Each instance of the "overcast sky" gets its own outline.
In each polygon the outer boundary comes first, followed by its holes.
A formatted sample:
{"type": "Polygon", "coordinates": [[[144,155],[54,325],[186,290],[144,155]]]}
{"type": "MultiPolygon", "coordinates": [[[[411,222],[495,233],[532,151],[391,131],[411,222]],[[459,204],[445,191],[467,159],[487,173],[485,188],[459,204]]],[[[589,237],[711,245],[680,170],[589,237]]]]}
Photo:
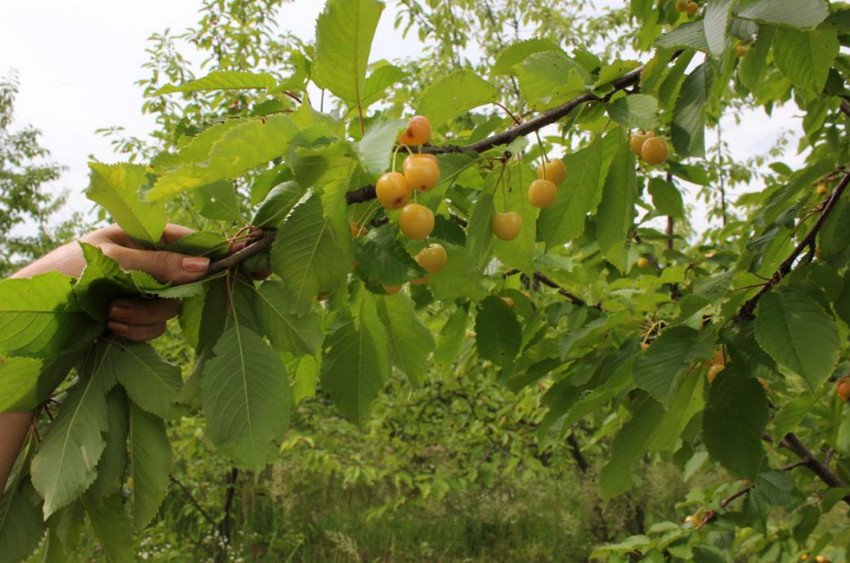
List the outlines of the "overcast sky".
{"type": "MultiPolygon", "coordinates": [[[[20,91],[16,104],[16,126],[31,124],[43,132],[42,144],[50,150],[55,161],[69,168],[53,189],[67,189],[73,194],[71,205],[74,210],[86,211],[92,208],[81,194],[87,183],[86,163],[90,154],[105,162],[118,160],[106,139],[94,133],[96,129],[116,125],[125,126],[129,135],[144,136],[151,127],[151,119],[141,115],[142,91],[133,83],[143,76],[141,66],[146,60],[146,38],[169,27],[179,32],[195,23],[201,0],[0,0],[0,75],[14,68],[19,74],[20,91]]],[[[800,130],[793,108],[781,108],[770,118],[760,113],[748,117],[744,126],[730,126],[725,135],[737,154],[744,157],[767,151],[782,129],[800,130]]],[[[392,59],[417,53],[414,37],[402,41],[400,32],[393,29],[394,2],[390,1],[382,18],[373,49],[372,59],[392,59]]],[[[324,4],[324,0],[296,0],[280,11],[280,27],[308,39],[313,37],[315,19],[324,4]]]]}

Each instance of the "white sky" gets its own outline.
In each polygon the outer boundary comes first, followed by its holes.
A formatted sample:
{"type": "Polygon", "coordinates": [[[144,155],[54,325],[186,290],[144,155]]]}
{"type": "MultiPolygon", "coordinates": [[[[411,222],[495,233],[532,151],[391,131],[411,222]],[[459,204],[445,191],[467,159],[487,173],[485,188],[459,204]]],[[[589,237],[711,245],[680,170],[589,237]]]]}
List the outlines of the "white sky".
{"type": "MultiPolygon", "coordinates": [[[[196,23],[199,0],[0,0],[0,75],[14,68],[19,74],[20,90],[17,100],[14,129],[28,123],[43,131],[42,144],[52,152],[53,160],[69,169],[52,188],[72,192],[71,209],[87,212],[92,207],[81,194],[87,183],[87,163],[90,154],[105,162],[118,160],[106,139],[94,133],[95,129],[116,125],[125,126],[129,135],[142,136],[151,128],[151,119],[141,114],[142,95],[134,82],[143,75],[141,67],[146,60],[146,41],[149,36],[166,28],[180,31],[196,23]]],[[[726,128],[725,137],[742,158],[765,151],[773,144],[781,129],[801,129],[791,107],[777,109],[771,119],[760,113],[749,116],[743,126],[726,128]]],[[[415,34],[402,41],[400,32],[393,29],[395,2],[390,1],[381,21],[373,48],[372,60],[416,55],[415,34]]],[[[279,19],[282,30],[290,30],[305,38],[312,38],[315,20],[325,0],[296,0],[282,8],[279,19]]]]}

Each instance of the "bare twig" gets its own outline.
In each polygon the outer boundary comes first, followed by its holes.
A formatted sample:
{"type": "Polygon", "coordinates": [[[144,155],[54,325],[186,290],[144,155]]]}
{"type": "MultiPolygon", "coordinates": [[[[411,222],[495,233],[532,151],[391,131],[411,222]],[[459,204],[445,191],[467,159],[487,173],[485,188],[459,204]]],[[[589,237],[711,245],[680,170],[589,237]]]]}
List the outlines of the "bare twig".
{"type": "Polygon", "coordinates": [[[187,487],[183,483],[173,476],[169,476],[170,481],[179,487],[187,499],[204,518],[208,523],[215,527],[219,525],[217,523],[212,517],[198,502],[187,487]]]}

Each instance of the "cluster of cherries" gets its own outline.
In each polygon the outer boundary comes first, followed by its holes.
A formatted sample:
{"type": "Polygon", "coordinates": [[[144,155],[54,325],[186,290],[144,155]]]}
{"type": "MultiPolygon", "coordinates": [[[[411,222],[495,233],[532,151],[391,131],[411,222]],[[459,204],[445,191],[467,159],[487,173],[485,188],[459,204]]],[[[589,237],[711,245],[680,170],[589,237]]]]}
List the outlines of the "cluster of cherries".
{"type": "Polygon", "coordinates": [[[632,134],[630,140],[630,147],[633,153],[640,157],[646,162],[651,165],[658,165],[663,163],[669,158],[669,146],[666,138],[662,137],[657,137],[655,131],[643,131],[639,130],[632,134]]]}
{"type": "Polygon", "coordinates": [[[676,3],[676,8],[679,12],[686,13],[691,17],[695,16],[699,10],[699,5],[697,2],[684,0],[678,0],[676,3]]]}
{"type": "MultiPolygon", "coordinates": [[[[403,161],[402,172],[393,171],[383,174],[376,183],[376,198],[386,210],[400,210],[399,221],[399,228],[406,237],[415,240],[425,240],[433,231],[435,224],[435,214],[427,207],[411,201],[415,192],[427,192],[439,183],[440,177],[440,169],[438,160],[433,154],[411,153],[403,161]]],[[[425,116],[414,116],[399,136],[399,143],[407,147],[423,145],[430,140],[432,132],[431,124],[425,116]]],[[[414,257],[417,262],[428,274],[441,272],[447,264],[447,253],[442,245],[435,243],[428,245],[414,257]]],[[[388,293],[396,293],[401,286],[386,287],[388,293]]],[[[427,283],[427,276],[410,282],[416,284],[427,283]]]]}

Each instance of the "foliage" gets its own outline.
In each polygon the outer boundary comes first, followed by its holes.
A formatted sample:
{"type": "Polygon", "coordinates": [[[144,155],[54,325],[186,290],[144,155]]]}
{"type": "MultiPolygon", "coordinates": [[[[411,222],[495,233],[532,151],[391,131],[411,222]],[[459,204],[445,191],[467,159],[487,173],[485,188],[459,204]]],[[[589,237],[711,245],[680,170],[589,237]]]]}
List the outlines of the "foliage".
{"type": "Polygon", "coordinates": [[[47,160],[50,152],[40,145],[40,131],[30,126],[17,130],[13,130],[14,105],[18,90],[17,75],[12,73],[0,78],[0,242],[0,275],[8,275],[25,263],[39,256],[58,244],[71,238],[79,229],[80,217],[73,217],[56,226],[54,215],[62,206],[65,199],[64,195],[55,196],[45,189],[46,185],[60,178],[63,167],[47,160]],[[25,224],[28,229],[21,229],[25,224]]]}
{"type": "MultiPolygon", "coordinates": [[[[631,1],[632,28],[620,36],[641,54],[641,61],[621,60],[612,48],[591,49],[606,18],[629,26],[621,9],[589,22],[587,49],[566,49],[557,36],[508,44],[467,65],[447,40],[485,27],[495,33],[511,14],[535,26],[553,12],[533,2],[404,3],[400,21],[439,31],[430,65],[415,60],[406,70],[365,62],[384,5],[376,0],[330,0],[318,21],[315,47],[292,43],[255,58],[248,21],[262,22],[272,4],[235,3],[227,13],[239,24],[227,37],[239,54],[216,51],[206,78],[185,73],[180,55],[160,47],[172,84],[163,88],[154,74],[147,110],[160,112],[159,147],[122,146],[147,162],[93,168],[91,195],[124,228],[156,247],[164,213],[202,215],[210,243],[194,246],[197,253],[214,253],[234,224],[247,223],[254,207],[263,229],[242,229],[234,239],[246,243],[204,284],[169,289],[90,250],[87,274],[79,281],[53,276],[0,283],[0,291],[27,293],[31,299],[0,311],[2,322],[25,339],[0,344],[0,352],[41,361],[41,375],[21,381],[21,392],[0,401],[0,409],[41,406],[73,367],[58,415],[22,463],[0,506],[29,525],[40,509],[49,531],[46,549],[62,549],[70,536],[62,521],[85,510],[107,555],[126,559],[129,529],[143,530],[164,497],[171,456],[163,432],[179,415],[203,416],[205,444],[239,469],[259,471],[314,439],[286,429],[291,411],[330,399],[340,414],[377,435],[371,445],[386,448],[384,466],[360,471],[356,451],[313,468],[393,491],[371,515],[379,519],[411,498],[450,498],[508,475],[515,483],[559,476],[545,464],[570,452],[579,469],[598,478],[599,493],[588,513],[635,495],[637,467],[674,468],[687,480],[701,470],[718,479],[697,481],[682,503],[692,513],[683,525],[661,510],[613,533],[599,533],[593,558],[782,559],[809,552],[844,558],[850,527],[829,515],[841,503],[848,504],[848,407],[834,393],[832,383],[847,365],[848,297],[846,125],[848,9],[812,0],[791,7],[775,0],[710,1],[692,19],[671,1],[631,1]],[[794,102],[804,115],[806,163],[796,172],[778,160],[759,178],[765,186],[738,199],[733,210],[725,195],[730,183],[752,180],[740,164],[723,167],[721,141],[713,165],[705,166],[707,128],[718,127],[724,112],[794,102]],[[438,186],[415,197],[438,216],[431,237],[448,252],[446,269],[426,276],[412,259],[427,244],[397,235],[398,212],[377,207],[374,183],[404,149],[393,144],[411,113],[433,117],[433,142],[415,150],[435,155],[443,173],[438,186]],[[146,347],[103,335],[102,286],[121,294],[188,296],[180,322],[193,353],[181,386],[174,367],[146,347]],[[525,198],[537,164],[562,157],[568,172],[552,206],[539,210],[525,198]],[[655,168],[631,154],[630,129],[651,128],[672,141],[670,160],[655,168]],[[491,216],[509,209],[523,215],[523,234],[511,242],[493,238],[491,216]],[[698,210],[684,205],[683,190],[693,184],[724,224],[698,228],[698,210]],[[375,407],[385,389],[397,401],[407,392],[414,400],[401,424],[375,407]],[[439,402],[471,413],[458,435],[473,443],[453,452],[452,417],[431,407],[439,402]],[[310,105],[308,83],[327,90],[329,113],[310,105]],[[496,382],[515,394],[522,406],[506,412],[496,382]],[[289,52],[290,74],[266,68],[289,52]],[[269,269],[274,277],[258,283],[250,274],[269,269]],[[441,473],[441,455],[461,457],[441,473]],[[514,425],[518,441],[494,428],[514,425]],[[413,281],[398,295],[389,288],[413,281]],[[595,453],[592,467],[582,452],[595,453]]],[[[233,532],[231,516],[239,471],[229,471],[223,517],[206,548],[225,552],[233,532]]],[[[321,437],[346,423],[311,415],[321,437]]],[[[207,19],[194,37],[202,45],[220,21],[207,19]]],[[[356,544],[343,534],[330,538],[349,557],[356,544]]],[[[36,548],[41,534],[33,531],[24,547],[36,548]]]]}

